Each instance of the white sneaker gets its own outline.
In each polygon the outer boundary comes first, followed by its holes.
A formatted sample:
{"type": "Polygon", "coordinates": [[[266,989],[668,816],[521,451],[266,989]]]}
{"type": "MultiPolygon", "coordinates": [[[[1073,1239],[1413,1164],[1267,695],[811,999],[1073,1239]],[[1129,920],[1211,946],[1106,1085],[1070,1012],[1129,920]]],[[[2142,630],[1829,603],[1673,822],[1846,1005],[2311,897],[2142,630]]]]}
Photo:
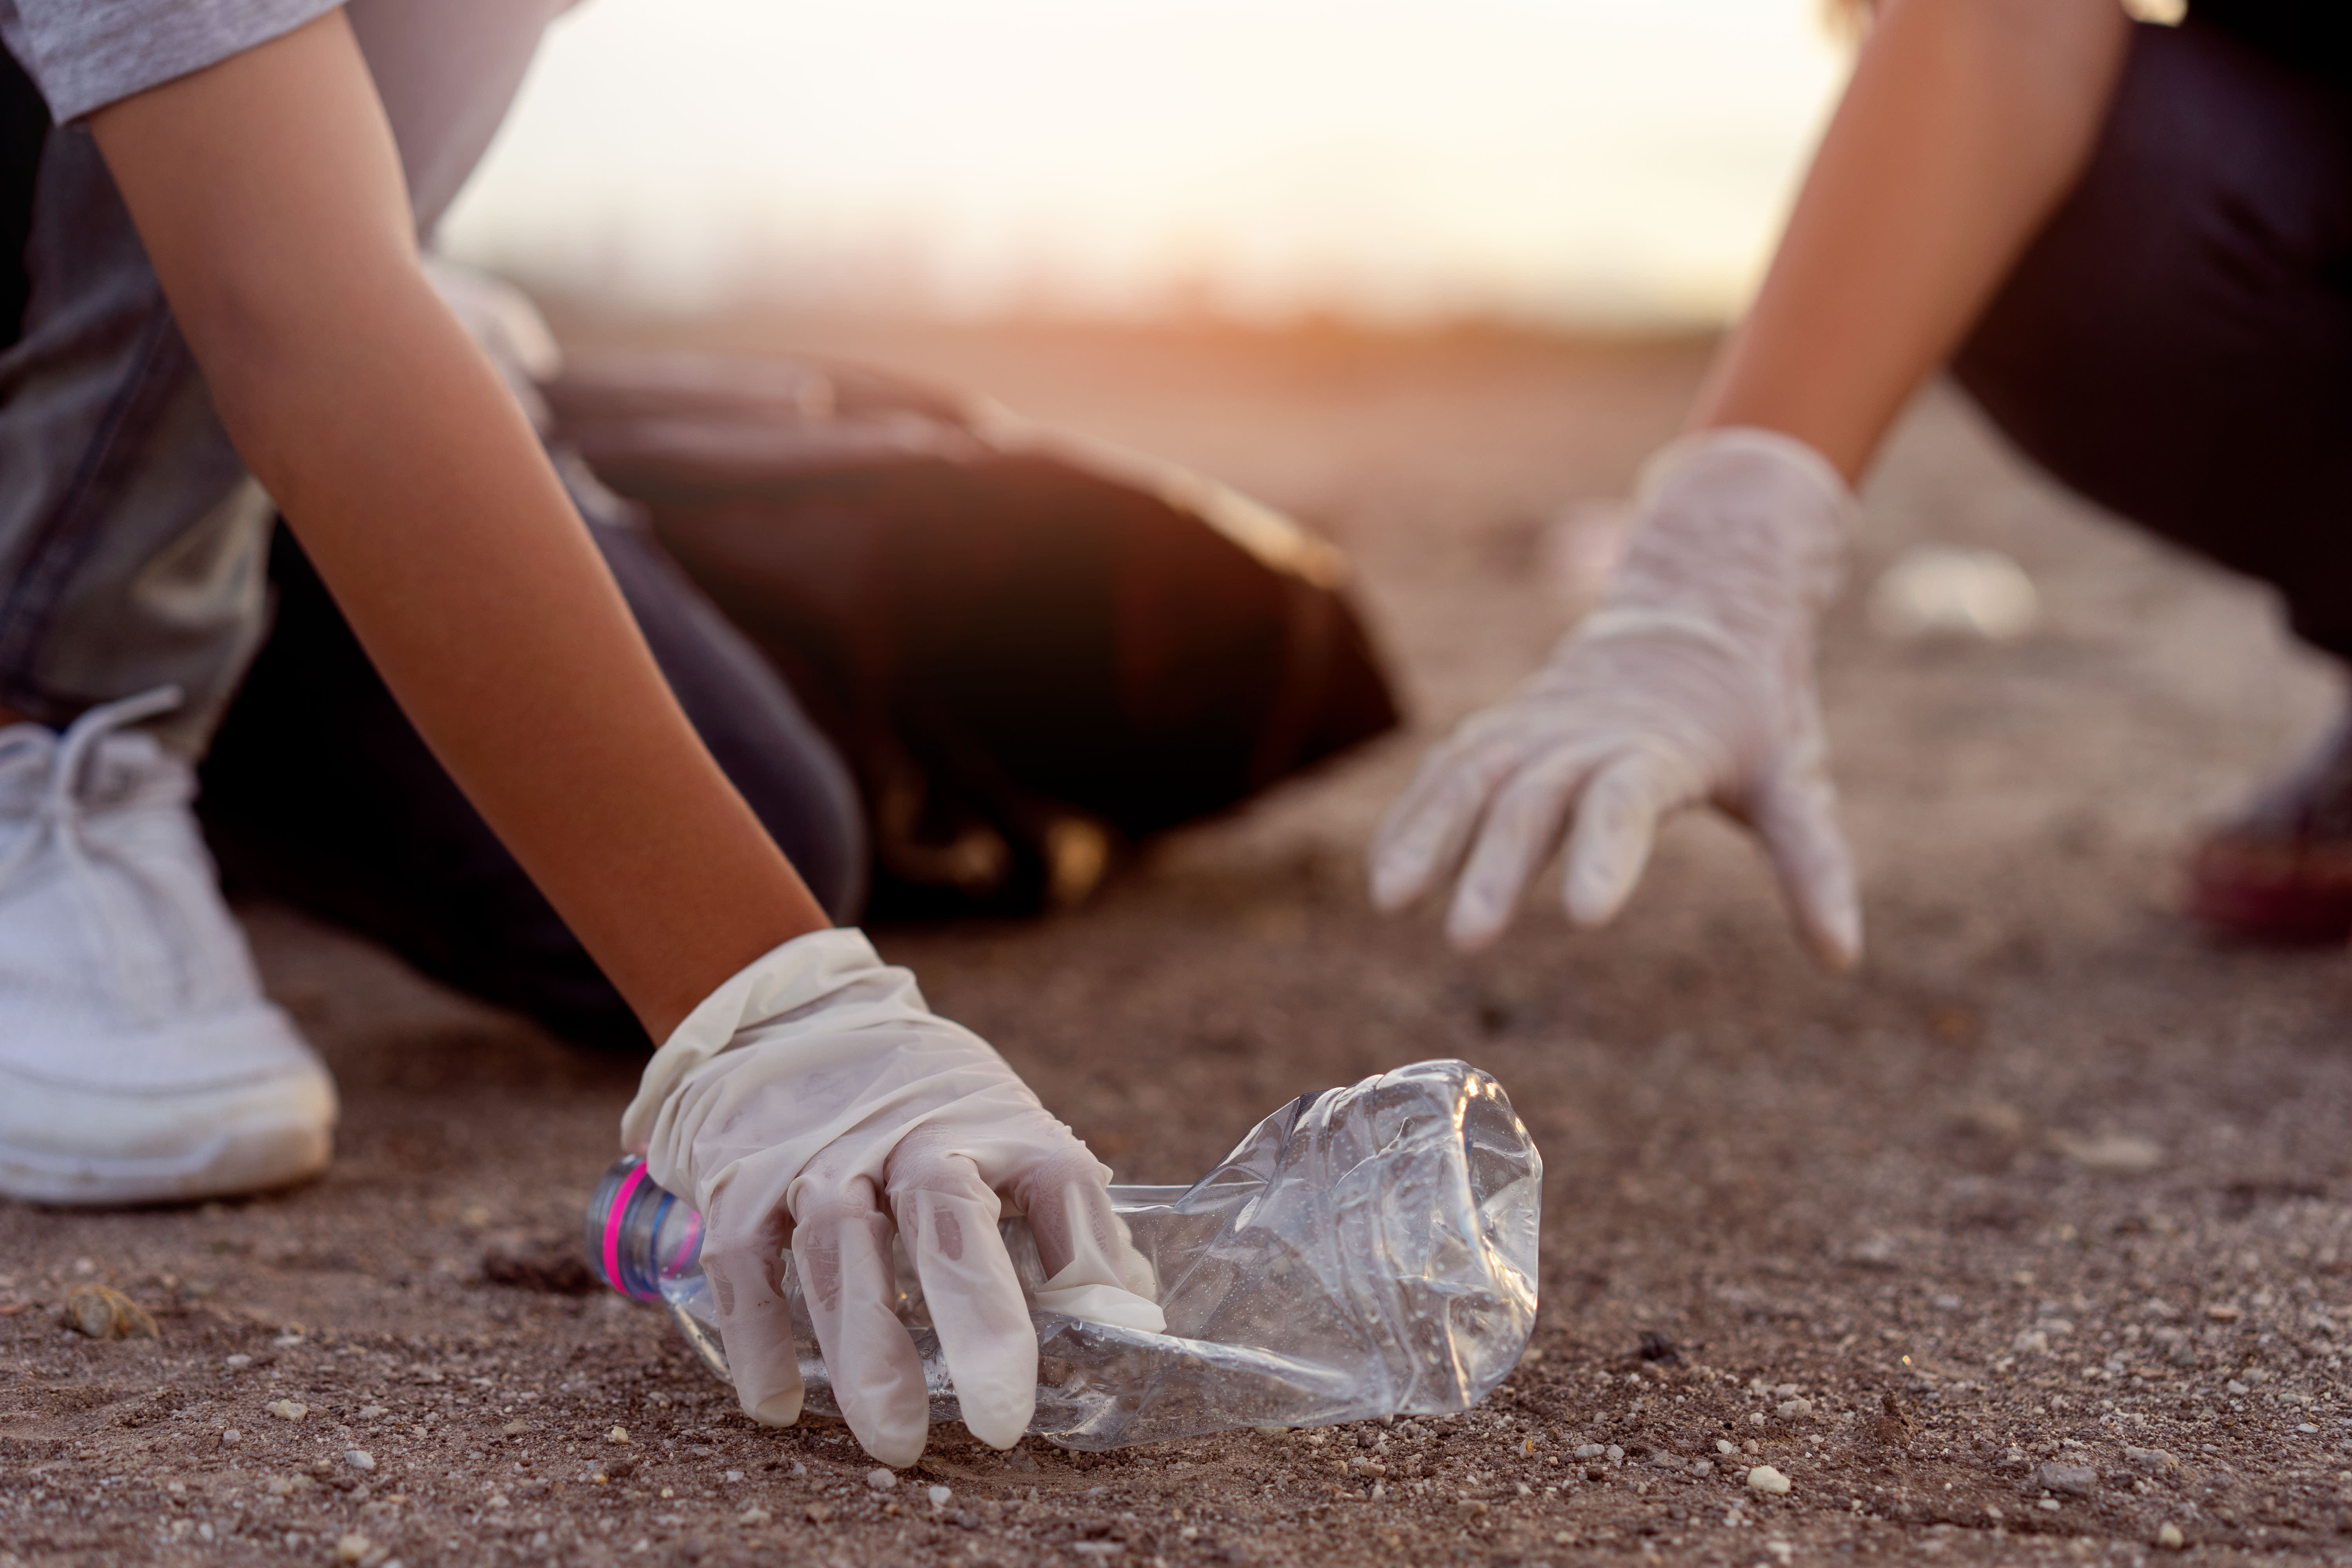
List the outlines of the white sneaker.
{"type": "Polygon", "coordinates": [[[31,723],[0,729],[0,1194],[47,1204],[110,1205],[194,1199],[278,1186],[316,1173],[329,1162],[337,1103],[332,1080],[283,1012],[264,998],[245,938],[226,908],[192,813],[194,771],[145,733],[120,728],[176,705],[178,693],[169,689],[90,710],[61,734],[31,723]]]}

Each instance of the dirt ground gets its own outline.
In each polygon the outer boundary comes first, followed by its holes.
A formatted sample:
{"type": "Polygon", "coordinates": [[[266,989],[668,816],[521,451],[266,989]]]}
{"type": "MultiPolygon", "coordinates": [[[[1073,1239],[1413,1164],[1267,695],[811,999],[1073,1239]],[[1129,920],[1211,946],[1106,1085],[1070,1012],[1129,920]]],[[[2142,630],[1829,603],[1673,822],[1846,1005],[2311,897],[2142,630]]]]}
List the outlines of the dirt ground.
{"type": "Polygon", "coordinates": [[[1088,910],[1034,923],[879,931],[940,1005],[991,1037],[1127,1180],[1187,1180],[1288,1097],[1421,1058],[1464,1056],[1504,1082],[1547,1157],[1541,1323],[1528,1361],[1484,1408],[1459,1418],[1212,1438],[1087,1458],[1031,1443],[1004,1458],[941,1430],[919,1472],[882,1492],[843,1428],[755,1429],[649,1309],[561,1289],[584,1193],[611,1154],[634,1064],[577,1053],[284,909],[247,910],[269,984],[332,1061],[347,1104],[335,1168],[301,1191],[194,1209],[89,1215],[0,1205],[0,1563],[196,1563],[1129,1564],[1443,1563],[2147,1562],[2169,1526],[2199,1561],[2352,1562],[2351,968],[2341,953],[2218,947],[2169,912],[2187,837],[2329,714],[2329,679],[2284,645],[2264,598],[2100,521],[2018,468],[1955,398],[1925,398],[1871,486],[1858,581],[1922,540],[1998,546],[2026,563],[2043,593],[2042,629],[2009,646],[1893,646],[1848,595],[1828,629],[1826,702],[1870,917],[1870,957],[1855,978],[1816,975],[1786,931],[1760,859],[1727,828],[1684,821],[1619,928],[1573,936],[1547,895],[1492,952],[1454,957],[1423,916],[1379,919],[1362,892],[1361,844],[1423,742],[1524,671],[1562,624],[1538,540],[1560,502],[1617,492],[1689,395],[1704,347],[810,328],[779,322],[730,336],[736,346],[815,344],[985,387],[1017,407],[1191,462],[1297,511],[1349,547],[1415,715],[1412,732],[1150,852],[1088,910]],[[67,1291],[109,1281],[153,1311],[162,1338],[98,1343],[62,1326],[67,1291]],[[1780,1497],[1741,1484],[1758,1463],[1790,1478],[1780,1497]]]}

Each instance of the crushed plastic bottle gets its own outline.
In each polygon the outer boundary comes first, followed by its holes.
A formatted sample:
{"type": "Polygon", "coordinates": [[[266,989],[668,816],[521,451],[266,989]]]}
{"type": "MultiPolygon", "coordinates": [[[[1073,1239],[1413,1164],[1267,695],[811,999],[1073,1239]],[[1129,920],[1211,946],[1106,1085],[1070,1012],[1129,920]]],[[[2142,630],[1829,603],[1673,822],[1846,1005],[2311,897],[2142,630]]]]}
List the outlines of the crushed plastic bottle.
{"type": "MultiPolygon", "coordinates": [[[[1031,1431],[1066,1447],[1099,1450],[1243,1426],[1311,1426],[1391,1415],[1442,1415],[1475,1406],[1516,1366],[1534,1329],[1541,1162],[1532,1140],[1492,1077],[1458,1060],[1429,1061],[1298,1100],[1260,1122],[1218,1166],[1190,1187],[1112,1185],[1109,1196],[1158,1276],[1169,1331],[1158,1335],[1038,1311],[1041,1385],[1031,1431]]],[[[722,1378],[727,1367],[699,1259],[700,1220],[689,1205],[651,1184],[641,1160],[629,1156],[608,1170],[586,1212],[590,1265],[606,1283],[640,1300],[664,1303],[702,1360],[722,1378]]],[[[929,1381],[934,1423],[960,1417],[944,1360],[902,1254],[898,1313],[915,1339],[929,1381]]],[[[808,1411],[838,1414],[788,1254],[784,1287],[795,1322],[808,1411]]],[[[1045,1277],[1024,1219],[1002,1226],[1024,1289],[1035,1290],[1045,1277]]]]}

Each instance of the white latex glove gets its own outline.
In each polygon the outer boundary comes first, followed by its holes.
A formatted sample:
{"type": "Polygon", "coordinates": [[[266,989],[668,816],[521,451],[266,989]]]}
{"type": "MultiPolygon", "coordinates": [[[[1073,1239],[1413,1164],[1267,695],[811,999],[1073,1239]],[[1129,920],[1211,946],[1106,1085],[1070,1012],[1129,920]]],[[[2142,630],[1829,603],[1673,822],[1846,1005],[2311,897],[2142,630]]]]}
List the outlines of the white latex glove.
{"type": "Polygon", "coordinates": [[[1862,925],[1851,853],[1838,826],[1812,670],[1814,619],[1839,585],[1843,548],[1858,510],[1836,469],[1809,447],[1775,432],[1735,427],[1693,434],[1664,447],[1644,469],[1636,529],[1598,607],[1510,699],[1467,720],[1433,752],[1380,826],[1370,856],[1374,899],[1384,909],[1401,908],[1461,870],[1446,929],[1458,947],[1484,946],[1507,925],[1525,889],[1565,839],[1564,901],[1572,922],[1587,928],[1612,919],[1643,873],[1660,818],[1685,805],[1708,801],[1750,826],[1766,842],[1796,925],[1821,963],[1843,969],[1859,958],[1862,925]]]}
{"type": "Polygon", "coordinates": [[[1037,1307],[1156,1332],[1164,1330],[1149,1265],[1134,1249],[1105,1192],[1109,1173],[980,1037],[929,1012],[908,970],[883,964],[860,931],[813,932],[774,949],[719,988],[683,1022],[651,1061],[622,1125],[625,1147],[644,1150],[651,1180],[692,1200],[704,1220],[701,1258],[742,1409],[765,1425],[795,1422],[803,1393],[781,1279],[788,1246],[842,1413],[869,1454],[896,1468],[913,1464],[925,1447],[929,1405],[919,1357],[895,1313],[894,1229],[912,1260],[970,1430],[1000,1449],[1015,1444],[1034,1415],[1038,1357],[1036,1331],[997,1226],[1007,1204],[1028,1215],[1049,1278],[1037,1307]]]}

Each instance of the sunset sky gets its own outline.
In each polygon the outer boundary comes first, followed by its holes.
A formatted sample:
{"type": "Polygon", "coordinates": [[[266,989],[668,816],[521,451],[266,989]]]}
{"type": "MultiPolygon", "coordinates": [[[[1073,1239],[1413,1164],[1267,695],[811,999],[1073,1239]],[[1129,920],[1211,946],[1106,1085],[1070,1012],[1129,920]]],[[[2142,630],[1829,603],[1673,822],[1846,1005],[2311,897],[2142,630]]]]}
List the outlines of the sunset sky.
{"type": "Polygon", "coordinates": [[[557,26],[501,141],[445,231],[452,252],[537,279],[688,310],[759,298],[963,313],[1144,314],[1175,306],[1261,319],[1326,309],[1377,319],[1470,313],[1606,321],[1716,320],[1745,295],[1845,62],[1806,0],[593,0],[557,26]]]}

